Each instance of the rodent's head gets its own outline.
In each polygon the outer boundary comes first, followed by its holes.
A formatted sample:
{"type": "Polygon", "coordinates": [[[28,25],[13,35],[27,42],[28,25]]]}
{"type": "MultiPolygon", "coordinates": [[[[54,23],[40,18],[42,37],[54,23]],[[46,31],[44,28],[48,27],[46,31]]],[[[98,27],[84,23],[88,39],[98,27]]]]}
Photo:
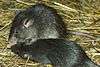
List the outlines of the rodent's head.
{"type": "Polygon", "coordinates": [[[29,43],[36,34],[35,30],[32,26],[32,23],[35,21],[31,19],[31,20],[24,19],[26,20],[22,21],[21,25],[20,23],[18,27],[18,24],[16,28],[15,24],[13,28],[12,26],[9,37],[9,45],[6,46],[9,48],[13,45],[25,42],[25,43],[29,43]]]}

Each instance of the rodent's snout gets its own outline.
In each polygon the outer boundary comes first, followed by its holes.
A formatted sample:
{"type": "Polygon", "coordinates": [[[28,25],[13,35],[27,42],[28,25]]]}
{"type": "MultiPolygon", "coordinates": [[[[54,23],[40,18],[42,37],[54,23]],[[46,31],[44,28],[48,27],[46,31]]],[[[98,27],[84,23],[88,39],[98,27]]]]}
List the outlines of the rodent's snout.
{"type": "Polygon", "coordinates": [[[11,39],[8,40],[9,45],[8,43],[7,48],[12,48],[10,47],[16,44],[17,44],[17,38],[13,36],[9,38],[11,39]]]}
{"type": "Polygon", "coordinates": [[[13,43],[9,43],[7,46],[8,49],[12,47],[12,46],[16,44],[13,43]]]}

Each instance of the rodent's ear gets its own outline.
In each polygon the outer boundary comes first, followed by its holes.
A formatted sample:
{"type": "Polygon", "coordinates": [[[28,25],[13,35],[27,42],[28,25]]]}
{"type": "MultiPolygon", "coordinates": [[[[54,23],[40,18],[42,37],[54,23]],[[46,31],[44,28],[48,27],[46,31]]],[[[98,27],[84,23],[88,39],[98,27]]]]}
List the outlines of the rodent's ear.
{"type": "Polygon", "coordinates": [[[26,9],[17,9],[19,10],[15,10],[15,13],[16,15],[25,10],[26,9]]]}
{"type": "Polygon", "coordinates": [[[24,27],[28,28],[29,27],[32,25],[33,25],[34,19],[30,19],[29,21],[29,19],[25,19],[23,22],[24,27]]]}

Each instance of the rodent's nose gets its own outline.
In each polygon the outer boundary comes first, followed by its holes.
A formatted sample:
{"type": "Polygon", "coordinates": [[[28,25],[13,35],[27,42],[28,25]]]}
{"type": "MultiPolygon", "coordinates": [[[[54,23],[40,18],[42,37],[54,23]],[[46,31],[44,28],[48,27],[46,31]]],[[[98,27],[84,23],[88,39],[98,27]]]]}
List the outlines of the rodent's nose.
{"type": "Polygon", "coordinates": [[[8,41],[9,45],[8,43],[7,48],[12,48],[10,47],[14,45],[17,44],[17,40],[16,37],[11,37],[8,41]]]}
{"type": "Polygon", "coordinates": [[[8,43],[7,48],[11,48],[12,46],[16,44],[17,43],[13,43],[9,42],[9,45],[8,43]]]}
{"type": "Polygon", "coordinates": [[[11,44],[9,44],[8,43],[7,48],[11,48],[11,44]]]}

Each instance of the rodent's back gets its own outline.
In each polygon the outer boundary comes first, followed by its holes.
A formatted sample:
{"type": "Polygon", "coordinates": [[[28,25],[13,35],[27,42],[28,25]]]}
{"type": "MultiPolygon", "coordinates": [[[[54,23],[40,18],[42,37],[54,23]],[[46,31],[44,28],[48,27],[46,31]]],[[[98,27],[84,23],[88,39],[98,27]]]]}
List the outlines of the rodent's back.
{"type": "Polygon", "coordinates": [[[61,17],[57,14],[56,10],[50,7],[46,6],[42,4],[37,4],[39,5],[36,5],[32,7],[33,9],[34,19],[38,19],[33,21],[36,23],[32,23],[37,27],[35,27],[38,31],[39,37],[41,38],[45,38],[43,39],[47,38],[45,39],[52,38],[61,38],[65,37],[65,35],[66,29],[64,25],[65,25],[64,22],[63,22],[61,17]]]}

